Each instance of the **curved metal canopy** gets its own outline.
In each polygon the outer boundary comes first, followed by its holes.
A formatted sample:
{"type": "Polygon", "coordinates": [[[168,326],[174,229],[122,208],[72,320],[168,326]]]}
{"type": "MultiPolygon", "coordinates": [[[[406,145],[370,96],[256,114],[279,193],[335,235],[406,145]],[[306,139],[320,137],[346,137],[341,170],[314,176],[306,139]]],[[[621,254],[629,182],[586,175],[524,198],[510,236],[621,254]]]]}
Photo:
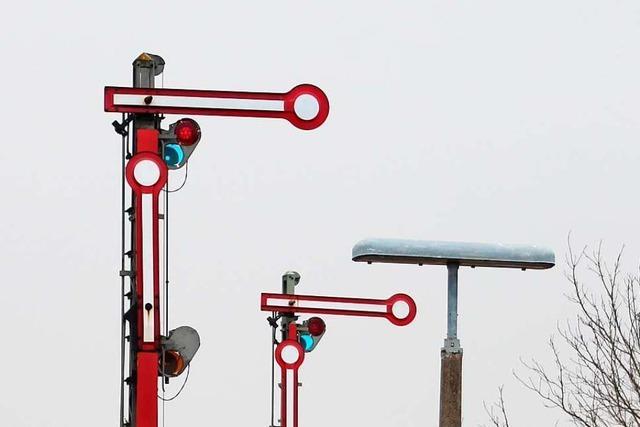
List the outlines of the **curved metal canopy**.
{"type": "Polygon", "coordinates": [[[362,240],[353,247],[352,254],[352,260],[358,262],[370,262],[412,264],[429,264],[436,265],[457,264],[461,266],[514,268],[527,269],[547,269],[555,266],[555,256],[552,250],[541,247],[529,245],[499,244],[436,241],[371,238],[362,240]]]}

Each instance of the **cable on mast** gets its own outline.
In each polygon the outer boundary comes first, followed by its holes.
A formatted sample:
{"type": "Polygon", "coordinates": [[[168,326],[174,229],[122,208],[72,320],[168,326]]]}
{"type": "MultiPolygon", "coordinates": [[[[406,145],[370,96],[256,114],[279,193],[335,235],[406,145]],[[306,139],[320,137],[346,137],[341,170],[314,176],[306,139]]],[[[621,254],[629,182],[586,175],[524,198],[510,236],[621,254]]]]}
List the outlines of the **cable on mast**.
{"type": "Polygon", "coordinates": [[[178,191],[182,189],[186,183],[188,178],[188,168],[189,164],[190,163],[186,162],[185,167],[185,173],[184,178],[182,183],[178,188],[171,190],[168,189],[168,183],[167,181],[166,189],[161,190],[166,193],[173,193],[178,191]]]}
{"type": "Polygon", "coordinates": [[[133,118],[133,115],[126,116],[123,112],[122,117],[122,124],[115,121],[112,124],[116,133],[121,135],[122,144],[121,153],[121,268],[120,272],[121,282],[121,347],[120,345],[121,359],[120,392],[120,416],[119,427],[125,427],[124,403],[125,399],[125,358],[126,336],[126,300],[129,294],[125,290],[126,284],[125,280],[127,276],[132,277],[132,272],[126,270],[126,257],[131,256],[131,251],[125,251],[126,229],[126,219],[129,212],[125,209],[126,199],[126,179],[125,175],[126,159],[130,157],[129,148],[129,125],[133,118]]]}

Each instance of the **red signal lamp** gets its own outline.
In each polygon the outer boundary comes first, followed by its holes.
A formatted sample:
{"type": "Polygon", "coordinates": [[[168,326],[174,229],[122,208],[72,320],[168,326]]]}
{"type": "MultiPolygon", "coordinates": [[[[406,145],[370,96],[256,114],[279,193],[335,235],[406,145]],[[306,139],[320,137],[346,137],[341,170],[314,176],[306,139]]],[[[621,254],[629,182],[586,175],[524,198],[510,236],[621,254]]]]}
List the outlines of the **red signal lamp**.
{"type": "Polygon", "coordinates": [[[315,337],[320,336],[325,332],[326,328],[326,324],[321,318],[317,317],[311,317],[307,322],[307,326],[309,334],[315,337]]]}
{"type": "Polygon", "coordinates": [[[195,120],[188,118],[183,118],[178,121],[175,125],[174,132],[177,140],[180,145],[186,146],[190,146],[196,144],[200,139],[201,135],[201,131],[200,127],[195,120]]]}

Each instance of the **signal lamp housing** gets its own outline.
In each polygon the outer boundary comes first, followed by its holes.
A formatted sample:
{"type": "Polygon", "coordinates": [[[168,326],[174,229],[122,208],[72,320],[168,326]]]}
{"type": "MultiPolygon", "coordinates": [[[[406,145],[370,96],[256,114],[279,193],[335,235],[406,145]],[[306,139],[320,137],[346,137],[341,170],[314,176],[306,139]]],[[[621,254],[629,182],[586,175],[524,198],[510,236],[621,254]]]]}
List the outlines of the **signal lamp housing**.
{"type": "Polygon", "coordinates": [[[326,331],[326,325],[323,319],[317,317],[313,317],[303,322],[303,323],[297,327],[299,333],[298,340],[305,352],[309,352],[313,351],[326,331]]]}
{"type": "Polygon", "coordinates": [[[175,377],[183,373],[195,355],[200,345],[200,339],[196,330],[188,326],[181,326],[169,332],[169,336],[162,339],[163,356],[160,360],[160,366],[159,368],[160,374],[166,377],[175,377]]]}
{"type": "Polygon", "coordinates": [[[162,145],[162,156],[169,169],[178,169],[184,166],[195,149],[201,138],[201,128],[195,120],[188,118],[183,118],[170,125],[168,130],[161,130],[160,137],[162,145]]]}

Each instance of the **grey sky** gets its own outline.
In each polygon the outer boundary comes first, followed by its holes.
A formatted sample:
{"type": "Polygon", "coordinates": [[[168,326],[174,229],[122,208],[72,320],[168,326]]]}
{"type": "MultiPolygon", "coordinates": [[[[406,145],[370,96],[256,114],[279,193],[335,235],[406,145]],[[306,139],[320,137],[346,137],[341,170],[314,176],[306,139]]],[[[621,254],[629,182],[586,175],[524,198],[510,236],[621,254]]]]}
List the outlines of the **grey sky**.
{"type": "Polygon", "coordinates": [[[166,406],[166,426],[210,425],[261,426],[268,425],[269,333],[264,313],[258,311],[260,291],[278,291],[281,273],[292,268],[303,274],[299,293],[385,298],[401,290],[414,296],[420,310],[414,324],[396,329],[384,320],[327,318],[328,332],[301,369],[301,426],[436,426],[438,409],[439,351],[445,332],[445,268],[356,264],[350,261],[351,245],[367,236],[541,244],[554,248],[560,267],[550,271],[461,270],[459,335],[464,349],[464,426],[486,422],[481,402],[495,400],[498,386],[504,383],[514,426],[552,425],[559,414],[549,411],[512,379],[519,357],[546,357],[545,341],[558,321],[570,316],[562,263],[570,229],[578,246],[604,239],[612,251],[626,241],[627,267],[635,267],[640,251],[634,240],[639,208],[636,183],[640,118],[640,5],[633,1],[354,1],[203,2],[188,1],[16,2],[5,8],[0,44],[4,146],[0,176],[5,204],[0,213],[0,252],[4,273],[0,293],[5,372],[0,389],[0,424],[14,427],[113,426],[117,423],[119,367],[119,140],[109,124],[120,116],[101,111],[104,85],[130,86],[132,60],[142,51],[160,54],[167,60],[164,87],[285,92],[303,81],[319,85],[329,96],[332,111],[324,127],[305,133],[280,120],[199,118],[204,137],[191,159],[188,185],[172,198],[172,324],[197,327],[203,342],[184,393],[166,406]]]}

